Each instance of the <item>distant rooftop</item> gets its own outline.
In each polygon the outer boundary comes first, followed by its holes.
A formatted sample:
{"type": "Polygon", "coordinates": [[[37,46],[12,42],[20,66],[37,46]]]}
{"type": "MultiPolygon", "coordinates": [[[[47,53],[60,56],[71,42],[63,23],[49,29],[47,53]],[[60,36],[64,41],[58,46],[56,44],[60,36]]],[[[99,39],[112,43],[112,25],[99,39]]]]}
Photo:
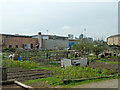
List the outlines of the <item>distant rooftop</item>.
{"type": "Polygon", "coordinates": [[[109,38],[116,37],[120,37],[120,34],[116,34],[118,35],[114,35],[107,37],[109,38]]]}
{"type": "MultiPolygon", "coordinates": [[[[13,34],[0,34],[0,35],[4,36],[13,37],[21,37],[30,38],[38,36],[39,35],[25,35],[13,34]]],[[[46,35],[42,34],[42,36],[46,36],[55,37],[55,36],[61,38],[69,38],[64,36],[51,35],[46,35]]]]}
{"type": "MultiPolygon", "coordinates": [[[[55,37],[56,36],[57,37],[68,38],[68,37],[55,35],[48,35],[42,34],[42,36],[48,36],[55,37]]],[[[37,35],[32,35],[32,37],[39,36],[37,35]]]]}
{"type": "Polygon", "coordinates": [[[13,34],[0,34],[0,35],[4,36],[13,37],[23,37],[28,38],[32,38],[32,36],[25,35],[13,34]]]}

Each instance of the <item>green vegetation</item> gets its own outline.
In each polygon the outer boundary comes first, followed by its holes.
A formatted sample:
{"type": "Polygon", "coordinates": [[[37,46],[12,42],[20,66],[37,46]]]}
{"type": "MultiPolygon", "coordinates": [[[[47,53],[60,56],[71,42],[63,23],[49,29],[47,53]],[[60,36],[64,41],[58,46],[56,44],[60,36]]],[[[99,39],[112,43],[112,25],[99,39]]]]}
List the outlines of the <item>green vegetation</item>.
{"type": "Polygon", "coordinates": [[[81,56],[83,56],[87,55],[91,53],[94,53],[98,59],[98,55],[106,50],[110,49],[109,48],[109,46],[107,44],[103,43],[94,42],[90,42],[86,39],[82,39],[77,41],[80,43],[78,44],[73,45],[73,49],[75,50],[79,50],[77,51],[81,52],[81,56]]]}
{"type": "Polygon", "coordinates": [[[34,83],[39,82],[43,82],[41,81],[46,82],[47,82],[51,85],[52,85],[56,86],[61,84],[62,85],[63,84],[62,79],[63,78],[53,77],[47,77],[49,78],[45,78],[39,79],[31,80],[23,82],[24,84],[28,85],[32,85],[34,83]]]}
{"type": "Polygon", "coordinates": [[[51,77],[39,79],[31,80],[23,82],[25,84],[31,86],[35,83],[47,82],[51,85],[55,84],[53,85],[56,86],[58,85],[64,88],[70,88],[71,86],[78,85],[86,83],[95,82],[104,80],[115,79],[120,78],[120,76],[112,76],[114,77],[107,78],[103,78],[90,80],[86,80],[75,82],[74,81],[67,84],[66,84],[60,81],[60,79],[59,78],[51,77]],[[60,84],[60,85],[56,82],[61,82],[60,84]]]}
{"type": "Polygon", "coordinates": [[[88,61],[92,62],[96,62],[96,59],[95,61],[92,57],[91,59],[88,59],[88,61]]]}
{"type": "Polygon", "coordinates": [[[57,67],[60,67],[60,65],[56,63],[45,63],[45,65],[49,65],[57,67]]]}
{"type": "Polygon", "coordinates": [[[57,71],[60,70],[58,71],[62,70],[60,68],[52,67],[39,66],[36,68],[31,68],[34,70],[42,69],[45,70],[57,71]]]}
{"type": "Polygon", "coordinates": [[[17,50],[14,48],[4,48],[3,47],[2,52],[15,52],[17,50]]]}
{"type": "MultiPolygon", "coordinates": [[[[95,79],[91,80],[87,80],[75,82],[70,82],[70,83],[65,85],[64,83],[63,88],[69,88],[73,86],[78,85],[85,84],[86,83],[97,82],[105,80],[116,79],[120,78],[120,76],[112,76],[114,77],[105,78],[95,79]]],[[[30,82],[26,83],[26,84],[30,84],[28,83],[30,82]]],[[[31,84],[32,86],[32,83],[31,84]]]]}
{"type": "Polygon", "coordinates": [[[51,70],[55,71],[56,69],[59,70],[58,68],[47,67],[41,66],[39,65],[41,64],[31,61],[21,61],[7,60],[3,60],[0,62],[0,66],[7,67],[19,67],[27,69],[38,69],[51,70]]]}
{"type": "MultiPolygon", "coordinates": [[[[95,69],[88,67],[81,68],[80,66],[75,67],[73,66],[69,67],[67,67],[67,68],[62,70],[60,73],[60,74],[57,75],[58,78],[60,76],[64,79],[76,79],[85,78],[98,77],[105,76],[110,74],[107,70],[103,69],[95,69]]],[[[57,73],[59,73],[58,71],[57,73]]]]}
{"type": "Polygon", "coordinates": [[[120,62],[116,62],[106,61],[101,60],[97,61],[96,59],[96,62],[102,62],[109,63],[120,64],[120,62]]]}
{"type": "Polygon", "coordinates": [[[93,69],[89,67],[86,67],[82,68],[79,66],[75,67],[68,67],[65,69],[60,70],[56,70],[56,72],[55,72],[53,77],[44,78],[40,79],[31,80],[24,82],[24,84],[31,85],[33,84],[31,83],[42,82],[48,82],[48,84],[55,86],[60,85],[64,85],[63,79],[74,79],[87,78],[98,77],[107,76],[114,73],[114,71],[110,70],[112,71],[108,71],[104,69],[93,69]]]}
{"type": "Polygon", "coordinates": [[[30,61],[21,61],[7,60],[3,60],[0,62],[1,66],[6,67],[19,67],[28,69],[39,68],[37,67],[41,64],[30,61]]]}
{"type": "Polygon", "coordinates": [[[94,58],[91,58],[87,61],[94,62],[102,62],[109,63],[120,64],[120,62],[118,61],[111,61],[104,59],[100,58],[99,60],[95,60],[94,58]]]}

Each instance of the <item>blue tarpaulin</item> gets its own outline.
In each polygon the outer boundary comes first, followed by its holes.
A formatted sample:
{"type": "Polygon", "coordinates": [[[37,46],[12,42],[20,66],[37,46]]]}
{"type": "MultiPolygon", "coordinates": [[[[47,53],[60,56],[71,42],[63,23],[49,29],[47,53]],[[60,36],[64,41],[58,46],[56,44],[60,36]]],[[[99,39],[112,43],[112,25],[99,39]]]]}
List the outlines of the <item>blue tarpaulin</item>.
{"type": "Polygon", "coordinates": [[[17,60],[22,61],[22,58],[20,57],[18,58],[17,59],[17,60]]]}

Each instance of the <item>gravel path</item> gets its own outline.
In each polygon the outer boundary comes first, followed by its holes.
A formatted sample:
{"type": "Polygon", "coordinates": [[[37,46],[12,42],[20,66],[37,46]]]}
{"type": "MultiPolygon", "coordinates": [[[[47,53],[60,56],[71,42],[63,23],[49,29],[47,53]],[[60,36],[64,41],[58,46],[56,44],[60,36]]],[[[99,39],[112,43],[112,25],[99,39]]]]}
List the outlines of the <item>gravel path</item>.
{"type": "MultiPolygon", "coordinates": [[[[111,79],[113,80],[108,80],[96,82],[89,83],[75,86],[71,87],[72,88],[118,88],[118,79],[111,79]]],[[[119,80],[120,82],[120,79],[119,80]]]]}

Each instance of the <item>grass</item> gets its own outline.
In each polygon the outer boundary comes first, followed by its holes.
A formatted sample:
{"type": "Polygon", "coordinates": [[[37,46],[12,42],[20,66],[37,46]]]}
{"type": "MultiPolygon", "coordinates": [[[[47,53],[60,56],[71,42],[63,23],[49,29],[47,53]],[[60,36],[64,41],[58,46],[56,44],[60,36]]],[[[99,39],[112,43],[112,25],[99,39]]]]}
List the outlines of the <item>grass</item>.
{"type": "Polygon", "coordinates": [[[60,67],[60,65],[56,63],[45,63],[45,65],[49,65],[53,66],[60,67]]]}
{"type": "Polygon", "coordinates": [[[39,69],[50,70],[57,71],[55,70],[60,70],[60,68],[48,67],[40,66],[40,63],[38,63],[31,61],[21,61],[7,60],[2,60],[4,61],[0,61],[0,66],[7,67],[19,67],[27,69],[31,69],[35,70],[39,69]]]}
{"type": "Polygon", "coordinates": [[[30,61],[21,61],[7,60],[3,60],[0,62],[1,66],[6,67],[19,67],[23,68],[30,69],[38,68],[40,64],[38,63],[37,63],[30,61]]]}
{"type": "Polygon", "coordinates": [[[107,78],[103,78],[90,80],[86,80],[77,82],[73,82],[66,84],[65,85],[62,81],[62,76],[61,78],[55,77],[51,77],[39,79],[31,80],[23,82],[25,84],[31,86],[35,83],[48,82],[48,84],[49,84],[55,87],[55,86],[59,86],[65,88],[69,88],[75,85],[78,85],[88,83],[100,81],[112,79],[115,79],[120,78],[120,76],[112,76],[114,77],[107,78]],[[58,82],[59,82],[59,83],[58,84],[58,82]]]}
{"type": "Polygon", "coordinates": [[[62,70],[60,68],[50,67],[39,66],[36,68],[32,68],[32,70],[42,69],[45,70],[49,70],[53,71],[62,70]]]}
{"type": "Polygon", "coordinates": [[[64,85],[63,79],[76,79],[85,78],[98,77],[107,76],[114,73],[114,71],[108,71],[104,69],[93,69],[89,67],[86,67],[82,68],[79,66],[75,67],[68,67],[65,69],[60,69],[62,70],[56,69],[56,72],[55,72],[53,77],[44,78],[40,79],[31,80],[24,82],[24,84],[31,85],[32,85],[32,83],[42,82],[46,82],[47,80],[48,84],[55,86],[60,85],[64,85]]]}
{"type": "Polygon", "coordinates": [[[99,60],[99,61],[96,60],[96,62],[101,62],[109,63],[120,64],[120,62],[116,62],[108,61],[99,60]]]}
{"type": "Polygon", "coordinates": [[[71,87],[76,85],[77,88],[77,85],[82,85],[83,84],[95,82],[95,83],[101,81],[113,79],[117,79],[120,78],[120,76],[113,76],[115,77],[103,78],[90,80],[86,80],[79,82],[72,82],[66,85],[63,85],[63,88],[73,88],[71,87]]]}
{"type": "Polygon", "coordinates": [[[102,62],[109,63],[120,64],[119,60],[118,62],[117,62],[106,60],[101,58],[100,60],[95,60],[92,58],[90,59],[89,60],[89,61],[94,62],[102,62]]]}
{"type": "Polygon", "coordinates": [[[60,81],[62,85],[63,82],[61,81],[62,79],[55,77],[47,77],[49,78],[44,78],[40,79],[30,80],[23,82],[24,84],[29,85],[31,86],[33,83],[46,82],[47,82],[51,85],[55,85],[53,86],[59,85],[58,82],[60,83],[60,81]]]}

